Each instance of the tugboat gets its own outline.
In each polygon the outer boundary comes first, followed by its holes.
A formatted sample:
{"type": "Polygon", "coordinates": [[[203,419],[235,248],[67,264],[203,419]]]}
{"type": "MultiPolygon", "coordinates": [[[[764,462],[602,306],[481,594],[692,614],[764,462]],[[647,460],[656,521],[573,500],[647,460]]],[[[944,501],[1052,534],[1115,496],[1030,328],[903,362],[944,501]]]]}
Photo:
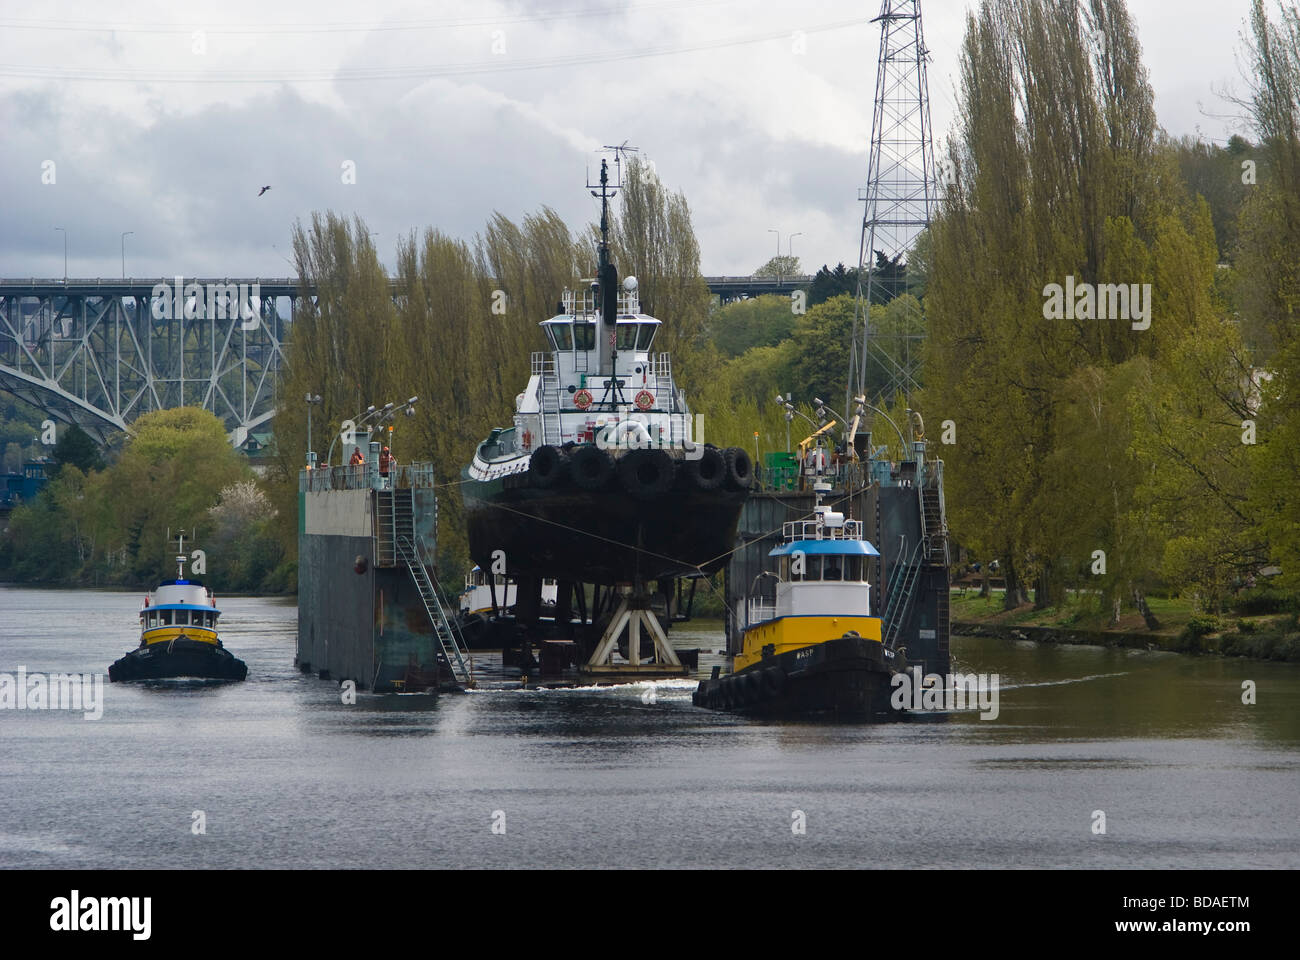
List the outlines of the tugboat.
{"type": "Polygon", "coordinates": [[[780,573],[759,575],[775,578],[774,590],[749,597],[741,649],[735,656],[732,674],[701,681],[692,697],[696,706],[764,717],[802,717],[825,716],[837,719],[890,719],[896,716],[890,705],[892,676],[906,666],[905,654],[887,648],[882,641],[882,619],[872,614],[871,586],[867,579],[869,560],[880,554],[863,536],[861,521],[848,519],[820,502],[833,486],[819,477],[812,486],[816,495],[815,518],[784,523],[781,543],[768,554],[779,559],[780,573]]]}
{"type": "Polygon", "coordinates": [[[183,552],[183,537],[178,539],[177,576],[175,580],[162,582],[152,594],[146,596],[140,612],[141,638],[139,646],[112,664],[108,671],[110,682],[179,678],[196,678],[241,681],[247,677],[247,665],[224,648],[218,636],[217,623],[220,614],[211,591],[198,582],[185,579],[184,566],[187,558],[183,552]]]}
{"type": "MultiPolygon", "coordinates": [[[[610,182],[608,160],[602,160],[599,184],[587,184],[602,202],[597,276],[586,290],[565,291],[556,314],[540,323],[551,350],[533,354],[529,384],[516,398],[513,425],[492,430],[462,474],[470,556],[482,569],[500,569],[500,559],[517,586],[516,614],[521,622],[534,626],[539,619],[542,580],[558,580],[556,621],[567,623],[573,597],[586,621],[584,583],[606,588],[603,608],[591,611],[592,634],[583,652],[593,652],[588,668],[612,671],[612,652],[645,627],[648,651],[669,676],[682,671],[652,611],[654,597],[667,597],[676,579],[707,577],[722,568],[733,549],[739,516],[753,479],[752,462],[743,448],[719,449],[701,442],[682,391],[674,383],[669,355],[650,352],[661,321],[641,311],[636,277],[627,276],[620,287],[609,244],[609,201],[622,184],[610,182]]],[[[632,641],[630,673],[652,672],[640,659],[641,643],[632,641]]]]}
{"type": "MultiPolygon", "coordinates": [[[[476,564],[465,577],[465,586],[458,599],[459,612],[456,623],[469,649],[475,650],[500,648],[509,645],[516,637],[515,605],[518,587],[513,580],[501,574],[487,574],[476,564]]],[[[542,581],[540,619],[554,627],[557,586],[555,579],[546,578],[542,581]]]]}

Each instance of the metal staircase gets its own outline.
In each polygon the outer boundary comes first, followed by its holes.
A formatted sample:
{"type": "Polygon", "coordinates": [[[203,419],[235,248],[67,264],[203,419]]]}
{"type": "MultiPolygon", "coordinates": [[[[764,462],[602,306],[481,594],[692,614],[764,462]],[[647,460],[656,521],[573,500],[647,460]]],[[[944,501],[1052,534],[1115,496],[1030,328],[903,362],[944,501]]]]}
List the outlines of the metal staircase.
{"type": "MultiPolygon", "coordinates": [[[[376,492],[375,555],[375,564],[380,567],[391,567],[396,565],[396,499],[395,494],[400,491],[380,490],[376,492]]],[[[410,490],[401,492],[407,493],[406,500],[409,520],[410,498],[410,490]]]]}
{"type": "Polygon", "coordinates": [[[539,444],[547,444],[558,446],[562,443],[561,417],[560,412],[562,401],[561,387],[554,359],[551,355],[539,352],[532,355],[532,374],[540,376],[540,389],[541,393],[539,406],[541,427],[541,436],[539,444]]]}
{"type": "Polygon", "coordinates": [[[450,669],[455,680],[464,687],[474,687],[472,663],[463,637],[447,614],[446,602],[424,563],[417,555],[413,542],[408,536],[399,533],[395,541],[398,554],[406,565],[419,592],[439,645],[442,658],[450,669]]]}
{"type": "Polygon", "coordinates": [[[919,489],[920,515],[923,537],[925,559],[930,563],[948,566],[948,534],[941,492],[941,488],[937,486],[926,486],[919,489]]]}
{"type": "MultiPolygon", "coordinates": [[[[886,647],[892,650],[896,647],[899,635],[910,611],[920,573],[922,556],[927,541],[918,542],[905,563],[895,564],[889,578],[886,602],[884,633],[882,638],[886,647]]],[[[900,557],[907,553],[904,540],[900,545],[900,557]]]]}

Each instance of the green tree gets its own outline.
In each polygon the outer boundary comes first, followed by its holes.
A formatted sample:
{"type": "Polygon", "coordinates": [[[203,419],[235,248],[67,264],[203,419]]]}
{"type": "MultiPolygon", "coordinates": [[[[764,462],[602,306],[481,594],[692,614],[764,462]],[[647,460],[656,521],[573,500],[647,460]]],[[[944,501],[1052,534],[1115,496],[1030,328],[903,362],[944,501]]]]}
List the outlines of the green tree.
{"type": "Polygon", "coordinates": [[[758,277],[785,278],[803,275],[799,257],[778,255],[770,259],[763,265],[754,271],[753,276],[758,277]]]}
{"type": "Polygon", "coordinates": [[[70,464],[80,469],[83,473],[103,469],[104,463],[97,445],[80,426],[73,424],[62,431],[54,448],[53,461],[60,467],[70,464]]]}
{"type": "Polygon", "coordinates": [[[790,298],[772,294],[733,301],[714,310],[708,323],[712,341],[722,354],[728,357],[735,357],[756,346],[774,346],[789,338],[793,331],[796,319],[790,298]]]}

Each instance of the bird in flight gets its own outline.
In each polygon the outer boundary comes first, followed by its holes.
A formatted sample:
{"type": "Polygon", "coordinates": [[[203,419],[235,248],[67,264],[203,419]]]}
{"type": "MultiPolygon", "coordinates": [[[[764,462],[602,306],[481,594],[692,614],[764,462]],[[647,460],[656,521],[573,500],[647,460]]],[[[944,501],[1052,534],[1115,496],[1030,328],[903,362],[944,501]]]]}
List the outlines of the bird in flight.
{"type": "Polygon", "coordinates": [[[258,198],[264,194],[271,189],[271,186],[267,185],[262,187],[258,194],[258,198]]]}

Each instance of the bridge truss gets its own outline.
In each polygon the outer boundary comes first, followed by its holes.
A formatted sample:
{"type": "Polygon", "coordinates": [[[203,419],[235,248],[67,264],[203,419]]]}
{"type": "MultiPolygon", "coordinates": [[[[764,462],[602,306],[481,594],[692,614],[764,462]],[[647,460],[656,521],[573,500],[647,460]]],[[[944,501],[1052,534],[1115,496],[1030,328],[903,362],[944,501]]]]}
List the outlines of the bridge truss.
{"type": "Polygon", "coordinates": [[[202,291],[238,287],[239,281],[182,281],[179,295],[159,297],[159,285],[176,288],[176,277],[163,280],[0,281],[0,388],[46,412],[52,419],[80,426],[101,443],[145,412],[188,405],[203,407],[221,418],[236,445],[270,420],[276,410],[283,349],[299,300],[293,281],[258,282],[258,299],[248,298],[243,309],[216,307],[202,291]]]}

